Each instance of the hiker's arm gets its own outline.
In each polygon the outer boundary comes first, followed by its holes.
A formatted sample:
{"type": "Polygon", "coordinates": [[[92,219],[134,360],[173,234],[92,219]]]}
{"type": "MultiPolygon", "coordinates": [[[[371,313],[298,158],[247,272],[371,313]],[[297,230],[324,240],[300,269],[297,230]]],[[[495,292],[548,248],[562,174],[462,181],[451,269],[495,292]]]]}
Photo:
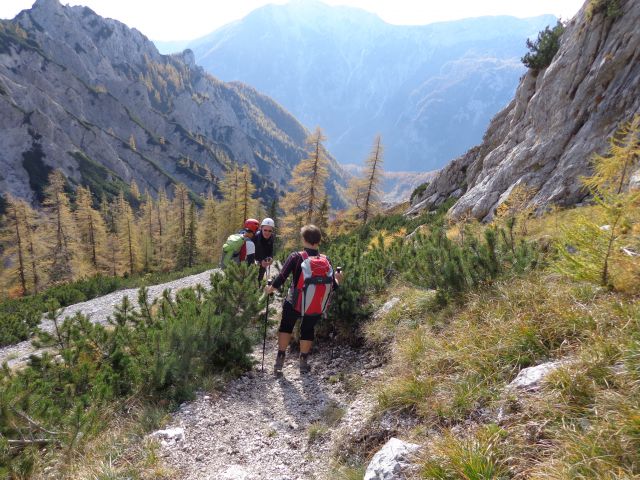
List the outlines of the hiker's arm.
{"type": "Polygon", "coordinates": [[[296,263],[297,257],[296,252],[290,254],[279,273],[274,279],[272,284],[273,290],[280,288],[285,282],[288,276],[290,275],[294,268],[296,263]]]}
{"type": "Polygon", "coordinates": [[[340,286],[341,281],[342,283],[343,274],[342,272],[338,272],[333,265],[331,261],[327,258],[329,262],[333,269],[333,290],[337,290],[340,286]]]}
{"type": "Polygon", "coordinates": [[[343,277],[343,273],[341,271],[339,272],[336,271],[334,274],[333,282],[334,286],[334,289],[337,289],[340,285],[342,282],[343,277]]]}
{"type": "Polygon", "coordinates": [[[267,243],[265,250],[265,258],[272,258],[274,254],[274,251],[275,237],[272,237],[272,241],[267,243]]]}

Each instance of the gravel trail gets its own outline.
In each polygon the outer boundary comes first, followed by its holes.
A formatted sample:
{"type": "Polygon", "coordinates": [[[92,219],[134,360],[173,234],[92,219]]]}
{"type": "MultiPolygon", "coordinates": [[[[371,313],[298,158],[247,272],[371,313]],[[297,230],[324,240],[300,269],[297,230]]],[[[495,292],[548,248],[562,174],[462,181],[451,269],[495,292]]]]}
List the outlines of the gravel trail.
{"type": "MultiPolygon", "coordinates": [[[[61,319],[73,316],[79,312],[85,314],[94,322],[105,324],[108,318],[112,315],[116,306],[120,304],[125,296],[136,306],[139,287],[118,291],[64,308],[60,316],[61,319]]],[[[206,288],[210,288],[210,274],[218,269],[213,269],[165,283],[147,287],[150,301],[162,295],[165,289],[169,289],[174,292],[181,289],[195,286],[199,284],[206,288]]],[[[32,354],[37,352],[29,340],[16,344],[0,348],[0,365],[6,361],[11,368],[24,364],[32,354]]],[[[54,329],[54,324],[44,316],[39,327],[43,330],[51,333],[54,329]]]]}
{"type": "Polygon", "coordinates": [[[329,479],[333,478],[331,462],[332,453],[340,439],[360,429],[372,411],[376,398],[365,388],[382,373],[380,361],[372,354],[343,347],[336,348],[333,359],[329,345],[324,345],[311,356],[312,371],[308,374],[299,374],[297,354],[288,354],[282,378],[273,377],[272,368],[276,349],[275,330],[268,341],[264,372],[259,371],[263,345],[257,346],[253,355],[257,365],[253,370],[226,385],[221,393],[200,393],[194,402],[184,403],[165,429],[183,428],[184,437],[161,440],[161,453],[167,466],[177,473],[175,478],[185,480],[298,480],[329,479]]]}

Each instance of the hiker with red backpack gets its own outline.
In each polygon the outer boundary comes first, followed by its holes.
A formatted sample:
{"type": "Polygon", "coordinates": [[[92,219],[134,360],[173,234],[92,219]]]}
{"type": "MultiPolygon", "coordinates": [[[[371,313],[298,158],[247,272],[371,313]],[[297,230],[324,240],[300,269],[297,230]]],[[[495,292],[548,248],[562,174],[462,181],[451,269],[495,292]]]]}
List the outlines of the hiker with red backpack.
{"type": "Polygon", "coordinates": [[[289,275],[294,274],[291,287],[283,303],[282,316],[279,330],[277,355],[274,367],[274,373],[279,376],[282,372],[286,353],[296,321],[301,317],[300,356],[299,368],[301,373],[308,373],[310,369],[308,358],[314,339],[315,326],[326,309],[331,292],[339,287],[342,277],[342,272],[334,272],[332,265],[327,257],[319,253],[319,246],[322,234],[319,228],[314,225],[306,225],[301,230],[302,242],[305,250],[298,252],[292,252],[285,262],[280,272],[274,279],[272,284],[266,287],[265,292],[270,295],[284,284],[289,275]]]}
{"type": "Polygon", "coordinates": [[[255,246],[253,239],[260,226],[258,220],[250,218],[245,221],[244,225],[244,229],[237,233],[230,235],[225,242],[222,249],[221,267],[224,268],[232,262],[239,263],[246,262],[252,266],[255,261],[255,246]]]}

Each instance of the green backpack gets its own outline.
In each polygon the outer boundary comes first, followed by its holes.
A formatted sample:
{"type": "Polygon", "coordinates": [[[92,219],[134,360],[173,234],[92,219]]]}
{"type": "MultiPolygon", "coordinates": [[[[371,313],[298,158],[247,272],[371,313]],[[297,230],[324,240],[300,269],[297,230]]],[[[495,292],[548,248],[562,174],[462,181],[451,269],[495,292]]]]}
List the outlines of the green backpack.
{"type": "Polygon", "coordinates": [[[236,233],[229,236],[223,246],[222,251],[221,267],[226,267],[235,256],[237,260],[237,258],[243,245],[245,241],[245,238],[243,234],[236,233]]]}

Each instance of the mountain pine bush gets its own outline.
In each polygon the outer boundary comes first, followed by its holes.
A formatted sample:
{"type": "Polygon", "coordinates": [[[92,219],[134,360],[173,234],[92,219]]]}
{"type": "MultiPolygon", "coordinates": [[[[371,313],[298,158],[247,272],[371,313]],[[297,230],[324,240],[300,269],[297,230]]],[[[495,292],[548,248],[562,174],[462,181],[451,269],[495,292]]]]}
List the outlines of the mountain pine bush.
{"type": "Polygon", "coordinates": [[[526,45],[529,50],[529,52],[523,56],[521,60],[524,65],[530,69],[537,72],[544,69],[550,65],[559,48],[560,44],[559,40],[563,33],[565,28],[562,22],[558,21],[558,23],[552,28],[548,26],[538,34],[537,40],[533,41],[527,38],[526,45]]]}
{"type": "MultiPolygon", "coordinates": [[[[428,223],[422,229],[409,236],[386,232],[371,239],[373,228],[370,224],[357,228],[351,235],[337,238],[329,245],[327,252],[334,266],[342,266],[345,272],[344,283],[334,296],[329,311],[329,319],[339,331],[352,339],[359,334],[359,328],[372,312],[371,299],[380,294],[396,279],[407,281],[421,288],[435,290],[440,306],[459,300],[463,292],[483,284],[490,283],[505,275],[520,274],[536,268],[542,260],[540,252],[534,244],[523,239],[513,231],[515,219],[508,230],[493,226],[487,227],[480,238],[469,234],[463,241],[456,241],[448,238],[443,225],[444,210],[438,214],[425,217],[428,223]]],[[[386,226],[395,225],[397,231],[402,231],[402,221],[375,219],[372,223],[386,226]]],[[[405,225],[415,228],[412,220],[404,219],[405,225]]]]}
{"type": "Polygon", "coordinates": [[[82,447],[83,443],[100,431],[108,421],[109,412],[119,412],[132,397],[143,401],[162,400],[174,405],[192,397],[194,389],[209,375],[224,373],[236,373],[250,366],[249,354],[255,341],[254,323],[265,302],[255,288],[255,269],[245,264],[226,269],[226,276],[213,274],[211,292],[201,288],[181,290],[174,299],[168,290],[159,301],[150,302],[145,289],[140,289],[137,309],[126,297],[106,326],[93,323],[81,314],[60,321],[54,309],[49,314],[55,325],[53,334],[40,333],[38,344],[56,349],[58,356],[46,352],[40,357],[32,357],[27,368],[15,371],[5,367],[0,371],[0,474],[29,476],[28,470],[33,467],[33,457],[41,446],[58,447],[70,452],[82,447]]]}

